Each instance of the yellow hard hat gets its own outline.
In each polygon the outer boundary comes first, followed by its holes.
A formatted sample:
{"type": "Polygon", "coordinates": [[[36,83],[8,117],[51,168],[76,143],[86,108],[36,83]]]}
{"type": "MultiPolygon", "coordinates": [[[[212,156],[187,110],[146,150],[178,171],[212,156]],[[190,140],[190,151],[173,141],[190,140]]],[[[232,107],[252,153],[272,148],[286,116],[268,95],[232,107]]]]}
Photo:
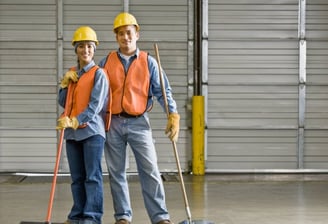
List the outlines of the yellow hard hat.
{"type": "Polygon", "coordinates": [[[99,43],[98,39],[97,41],[97,37],[96,33],[91,27],[87,26],[82,26],[77,29],[76,30],[73,36],[72,43],[73,47],[74,46],[76,42],[83,41],[93,41],[97,46],[99,43]]]}
{"type": "Polygon", "coordinates": [[[123,13],[118,14],[114,20],[113,27],[113,29],[114,33],[116,29],[122,26],[129,25],[134,25],[136,26],[136,30],[139,31],[140,28],[135,17],[131,14],[126,12],[121,12],[123,13]]]}

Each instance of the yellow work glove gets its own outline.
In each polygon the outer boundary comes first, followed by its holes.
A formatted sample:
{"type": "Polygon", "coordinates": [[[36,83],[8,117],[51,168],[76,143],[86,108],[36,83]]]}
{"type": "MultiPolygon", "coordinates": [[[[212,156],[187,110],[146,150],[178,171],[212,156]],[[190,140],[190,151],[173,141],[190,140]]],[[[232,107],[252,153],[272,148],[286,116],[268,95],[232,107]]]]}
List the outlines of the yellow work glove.
{"type": "Polygon", "coordinates": [[[57,126],[56,129],[63,130],[61,129],[69,128],[73,128],[75,130],[78,128],[79,124],[79,123],[76,117],[73,117],[72,119],[67,116],[65,116],[60,118],[59,118],[57,122],[57,126]]]}
{"type": "Polygon", "coordinates": [[[166,127],[165,134],[167,134],[171,141],[177,142],[179,133],[179,125],[180,115],[177,113],[170,113],[168,117],[167,125],[166,127]]]}
{"type": "Polygon", "coordinates": [[[66,72],[61,81],[60,87],[63,88],[67,88],[69,84],[70,81],[75,82],[79,81],[78,80],[78,76],[76,71],[69,71],[67,72],[66,72]]]}

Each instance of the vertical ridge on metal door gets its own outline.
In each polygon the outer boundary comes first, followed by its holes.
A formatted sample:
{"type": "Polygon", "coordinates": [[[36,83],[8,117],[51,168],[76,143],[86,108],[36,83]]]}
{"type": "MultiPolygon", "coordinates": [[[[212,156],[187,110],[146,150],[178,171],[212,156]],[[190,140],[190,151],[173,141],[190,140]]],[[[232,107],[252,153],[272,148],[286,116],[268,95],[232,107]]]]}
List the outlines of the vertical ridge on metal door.
{"type": "Polygon", "coordinates": [[[306,14],[306,0],[299,0],[299,16],[298,27],[299,49],[299,107],[298,138],[298,169],[304,169],[304,126],[305,122],[306,92],[306,38],[305,40],[306,34],[306,27],[305,29],[306,21],[305,22],[306,14]]]}

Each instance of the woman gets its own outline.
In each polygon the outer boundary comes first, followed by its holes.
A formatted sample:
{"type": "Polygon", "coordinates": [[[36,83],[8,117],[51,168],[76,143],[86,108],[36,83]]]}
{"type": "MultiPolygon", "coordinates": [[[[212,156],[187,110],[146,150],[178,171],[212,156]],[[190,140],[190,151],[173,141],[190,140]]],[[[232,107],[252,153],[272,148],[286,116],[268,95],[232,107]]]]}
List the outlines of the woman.
{"type": "Polygon", "coordinates": [[[104,116],[108,101],[109,84],[106,73],[94,63],[94,53],[98,44],[96,33],[91,27],[84,26],[77,29],[74,34],[72,41],[77,57],[77,66],[70,69],[64,76],[60,84],[59,97],[58,102],[65,110],[64,114],[58,120],[58,124],[57,129],[65,130],[64,137],[66,141],[66,148],[72,183],[71,188],[73,200],[73,205],[65,224],[101,224],[103,212],[103,184],[101,164],[101,160],[103,153],[105,138],[105,125],[104,116]]]}

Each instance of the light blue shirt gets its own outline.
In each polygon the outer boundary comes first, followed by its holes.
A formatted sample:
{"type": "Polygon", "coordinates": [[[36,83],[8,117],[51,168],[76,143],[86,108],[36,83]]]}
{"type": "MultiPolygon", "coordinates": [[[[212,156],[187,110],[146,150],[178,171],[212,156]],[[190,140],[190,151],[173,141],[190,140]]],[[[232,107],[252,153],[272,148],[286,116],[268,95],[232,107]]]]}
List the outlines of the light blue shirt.
{"type": "MultiPolygon", "coordinates": [[[[95,75],[94,82],[94,86],[92,90],[90,100],[87,108],[81,113],[76,117],[80,124],[87,124],[86,128],[79,128],[76,130],[69,128],[65,129],[65,139],[69,139],[79,141],[95,135],[100,135],[105,138],[105,130],[104,117],[106,110],[108,99],[109,85],[108,81],[106,77],[106,73],[101,69],[97,69],[95,75]]],[[[66,98],[67,94],[67,88],[61,89],[60,87],[59,91],[58,102],[60,106],[65,107],[66,98]]],[[[77,73],[79,78],[87,72],[94,66],[96,62],[92,61],[81,69],[78,67],[77,73]]]]}
{"type": "MultiPolygon", "coordinates": [[[[157,100],[162,107],[165,112],[165,106],[164,99],[160,82],[159,71],[157,61],[153,57],[149,55],[148,58],[148,65],[150,76],[150,86],[149,93],[148,106],[147,108],[153,104],[153,95],[157,100]]],[[[168,79],[164,71],[162,69],[162,72],[167,100],[168,104],[168,109],[170,113],[173,112],[177,112],[177,106],[175,100],[173,99],[172,92],[168,79]]],[[[121,53],[118,49],[119,57],[124,67],[126,73],[132,61],[138,57],[140,51],[141,50],[137,49],[134,55],[131,56],[128,60],[124,59],[124,58],[121,53]]],[[[102,59],[101,60],[99,64],[100,67],[104,67],[105,64],[107,59],[107,56],[102,59]]]]}

